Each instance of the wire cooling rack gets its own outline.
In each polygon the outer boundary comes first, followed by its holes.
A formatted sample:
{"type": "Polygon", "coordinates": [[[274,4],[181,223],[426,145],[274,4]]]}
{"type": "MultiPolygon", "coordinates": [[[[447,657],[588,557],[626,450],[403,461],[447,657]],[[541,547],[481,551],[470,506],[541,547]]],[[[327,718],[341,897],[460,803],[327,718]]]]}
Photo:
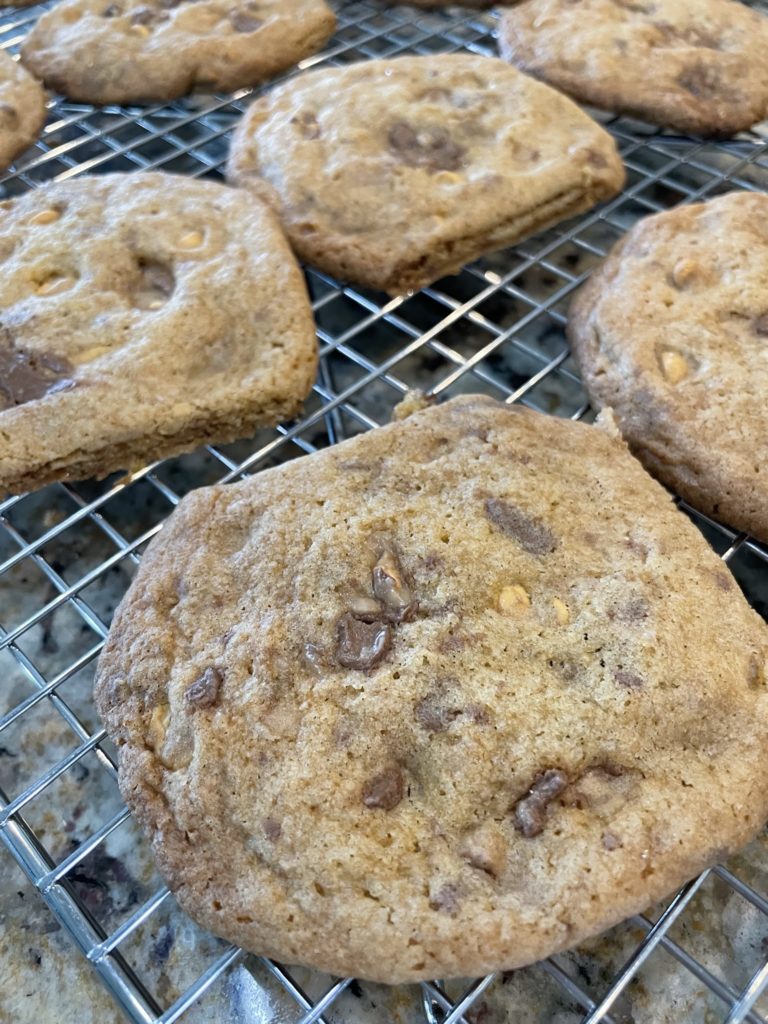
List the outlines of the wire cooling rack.
{"type": "MultiPolygon", "coordinates": [[[[0,836],[17,864],[0,852],[0,944],[7,937],[0,977],[0,1022],[45,1024],[39,990],[55,991],[49,1019],[150,1022],[195,1021],[254,1024],[355,1024],[372,1021],[394,1024],[650,1024],[768,1022],[768,842],[757,841],[738,859],[705,873],[670,900],[576,951],[514,973],[447,985],[438,982],[397,990],[313,974],[245,954],[201,932],[184,917],[160,881],[116,789],[114,751],[95,717],[90,694],[94,663],[112,615],[146,544],[185,492],[204,484],[239,478],[383,423],[408,387],[419,387],[442,396],[474,390],[574,419],[590,414],[562,330],[569,296],[617,238],[641,216],[733,188],[764,189],[768,183],[768,152],[761,132],[716,145],[665,135],[632,121],[602,117],[619,144],[630,177],[624,193],[600,209],[467,269],[411,297],[388,299],[308,272],[322,357],[318,381],[301,419],[234,445],[210,448],[99,483],[62,484],[0,503],[0,836]],[[71,994],[58,981],[75,978],[71,994]],[[91,982],[94,971],[110,995],[91,982]]],[[[53,100],[44,136],[1,181],[6,196],[77,174],[155,168],[196,176],[220,176],[231,128],[251,96],[246,90],[229,97],[202,97],[146,108],[93,107],[53,100]]],[[[302,67],[398,54],[461,50],[494,54],[494,17],[459,10],[431,13],[370,0],[338,4],[339,30],[325,51],[302,67]]],[[[755,607],[768,616],[768,550],[686,509],[728,564],[755,607]]],[[[14,52],[41,8],[30,8],[0,17],[0,44],[14,52]]]]}

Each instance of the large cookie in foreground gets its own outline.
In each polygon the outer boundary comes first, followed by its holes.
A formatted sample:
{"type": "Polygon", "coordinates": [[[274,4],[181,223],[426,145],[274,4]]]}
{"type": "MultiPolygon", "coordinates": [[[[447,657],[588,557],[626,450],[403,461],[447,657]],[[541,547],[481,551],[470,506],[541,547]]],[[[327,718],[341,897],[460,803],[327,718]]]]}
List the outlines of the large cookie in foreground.
{"type": "Polygon", "coordinates": [[[41,187],[0,205],[0,492],[17,492],[59,479],[76,479],[144,465],[147,461],[190,449],[206,441],[230,441],[297,413],[313,382],[317,360],[314,325],[303,277],[271,211],[252,197],[219,184],[158,173],[139,173],[78,179],[41,187]]]}
{"type": "Polygon", "coordinates": [[[734,192],[702,204],[683,206],[638,222],[593,275],[572,304],[568,332],[588,390],[596,406],[612,406],[625,439],[651,472],[694,506],[712,516],[768,542],[768,482],[763,466],[768,438],[768,197],[760,193],[734,192]]]}
{"type": "Polygon", "coordinates": [[[624,181],[623,166],[610,136],[566,97],[494,59],[465,54],[446,54],[372,61],[306,73],[254,101],[234,134],[228,169],[230,180],[251,190],[273,204],[296,252],[303,260],[335,276],[395,294],[422,287],[484,253],[508,246],[616,193],[624,181]]]}
{"type": "Polygon", "coordinates": [[[16,156],[28,147],[38,136],[46,118],[46,101],[44,89],[30,74],[5,51],[0,51],[0,171],[6,169],[16,156]]]}
{"type": "Polygon", "coordinates": [[[72,99],[102,104],[167,100],[184,95],[196,87],[216,91],[228,91],[258,84],[319,50],[335,29],[335,16],[323,0],[64,0],[42,14],[22,46],[22,61],[51,88],[72,99]]]}
{"type": "Polygon", "coordinates": [[[578,0],[523,0],[504,14],[499,33],[501,55],[513,64],[586,103],[612,111],[637,116],[662,126],[696,134],[722,136],[748,129],[768,115],[768,18],[745,4],[731,0],[578,0]]]}
{"type": "Polygon", "coordinates": [[[203,925],[256,952],[334,972],[396,982],[513,968],[575,943],[644,907],[754,835],[768,813],[768,695],[765,678],[768,632],[703,538],[612,433],[466,396],[233,486],[201,489],[184,498],[147,553],[114,622],[97,670],[96,704],[120,752],[120,789],[152,841],[161,870],[183,905],[203,925]]]}

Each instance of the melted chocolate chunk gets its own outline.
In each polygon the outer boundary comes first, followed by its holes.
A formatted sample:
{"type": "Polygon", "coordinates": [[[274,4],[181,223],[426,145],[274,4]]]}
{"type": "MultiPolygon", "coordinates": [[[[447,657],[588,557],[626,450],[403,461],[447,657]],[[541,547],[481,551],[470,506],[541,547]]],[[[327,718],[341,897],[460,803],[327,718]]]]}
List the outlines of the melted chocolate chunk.
{"type": "Polygon", "coordinates": [[[459,905],[458,890],[456,885],[448,883],[443,885],[429,901],[429,905],[432,910],[451,914],[455,913],[459,905]]]}
{"type": "Polygon", "coordinates": [[[206,669],[204,673],[184,691],[184,701],[194,709],[209,708],[217,703],[221,686],[223,682],[223,675],[219,669],[213,666],[206,669]]]}
{"type": "Polygon", "coordinates": [[[647,602],[642,598],[635,598],[618,607],[615,611],[609,612],[609,617],[618,621],[628,623],[641,621],[647,618],[649,614],[649,608],[647,602]]]}
{"type": "Polygon", "coordinates": [[[753,324],[753,330],[758,337],[768,337],[768,311],[756,318],[753,324]]]}
{"type": "Polygon", "coordinates": [[[49,395],[74,388],[77,384],[71,377],[74,368],[68,360],[53,354],[29,352],[23,349],[0,348],[0,410],[22,405],[49,395]]]}
{"type": "Polygon", "coordinates": [[[121,8],[116,4],[110,4],[101,12],[101,16],[107,18],[112,18],[121,15],[121,8]]]}
{"type": "Polygon", "coordinates": [[[564,792],[568,785],[568,777],[560,769],[548,769],[536,777],[527,795],[517,802],[514,809],[515,827],[525,838],[532,838],[540,834],[544,829],[547,808],[550,803],[564,792]]]}
{"type": "Polygon", "coordinates": [[[246,8],[229,12],[229,21],[235,31],[241,33],[249,33],[258,30],[264,23],[264,19],[257,16],[246,8]]]}
{"type": "Polygon", "coordinates": [[[388,133],[388,145],[391,152],[403,163],[412,167],[421,167],[431,171],[447,170],[454,171],[460,168],[466,151],[454,142],[446,130],[440,127],[421,128],[417,129],[407,122],[399,121],[391,126],[388,133]]]}
{"type": "Polygon", "coordinates": [[[461,709],[451,707],[446,704],[446,700],[443,694],[436,692],[426,696],[417,703],[414,709],[414,716],[419,725],[426,731],[432,734],[441,733],[447,731],[451,725],[462,713],[461,709]]]}
{"type": "Polygon", "coordinates": [[[732,99],[738,98],[734,91],[726,87],[717,69],[701,61],[697,61],[681,72],[677,79],[678,84],[697,98],[708,100],[713,98],[732,99]]]}
{"type": "Polygon", "coordinates": [[[371,809],[393,810],[402,800],[405,790],[404,776],[401,769],[397,766],[392,766],[367,781],[362,789],[362,799],[365,806],[371,809]]]}
{"type": "Polygon", "coordinates": [[[383,605],[386,617],[394,622],[411,621],[418,610],[418,602],[414,600],[411,591],[404,578],[404,574],[396,555],[391,550],[384,550],[372,572],[372,586],[375,597],[383,605]]]}
{"type": "Polygon", "coordinates": [[[381,662],[391,648],[391,627],[388,622],[380,621],[366,622],[357,618],[351,613],[347,612],[338,620],[337,629],[336,659],[342,667],[364,670],[370,669],[381,662]]]}
{"type": "Polygon", "coordinates": [[[602,842],[604,849],[610,852],[622,847],[622,842],[616,835],[611,832],[604,832],[602,838],[602,842]]]}
{"type": "Polygon", "coordinates": [[[265,818],[262,823],[262,825],[265,837],[271,842],[275,841],[280,837],[282,830],[280,822],[272,818],[265,818]]]}
{"type": "Polygon", "coordinates": [[[637,674],[626,670],[615,670],[613,673],[613,678],[619,685],[629,689],[635,689],[642,688],[645,684],[644,679],[637,674]]]}
{"type": "MultiPolygon", "coordinates": [[[[321,130],[315,114],[310,111],[303,111],[291,119],[291,123],[297,126],[304,139],[311,140],[315,140],[321,136],[321,130]]],[[[343,468],[347,468],[347,465],[342,464],[343,468]]]]}
{"type": "Polygon", "coordinates": [[[155,20],[156,12],[152,9],[148,7],[139,7],[134,10],[130,17],[131,24],[138,25],[146,25],[150,24],[155,20]]]}
{"type": "Polygon", "coordinates": [[[526,552],[536,555],[541,555],[553,552],[557,546],[557,540],[547,526],[523,512],[519,507],[502,499],[490,498],[485,501],[485,514],[487,519],[503,533],[517,541],[526,552]]]}

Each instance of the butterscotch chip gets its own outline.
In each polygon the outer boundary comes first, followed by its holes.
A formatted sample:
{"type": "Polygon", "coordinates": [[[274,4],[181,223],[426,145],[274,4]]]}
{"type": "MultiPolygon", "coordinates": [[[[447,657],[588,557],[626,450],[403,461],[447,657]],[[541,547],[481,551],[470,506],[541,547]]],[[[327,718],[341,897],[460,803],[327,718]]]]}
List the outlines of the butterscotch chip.
{"type": "Polygon", "coordinates": [[[4,169],[38,137],[46,117],[45,93],[40,84],[17,62],[5,51],[0,51],[0,172],[4,169]]]}
{"type": "Polygon", "coordinates": [[[615,112],[629,114],[678,131],[704,135],[730,135],[753,126],[768,115],[768,18],[744,3],[725,0],[524,0],[505,12],[499,34],[501,55],[513,64],[586,103],[615,112]]]}
{"type": "Polygon", "coordinates": [[[569,336],[594,405],[612,407],[624,437],[649,470],[692,505],[718,520],[768,541],[768,478],[763,467],[763,453],[768,451],[768,329],[768,197],[760,193],[734,192],[705,203],[684,206],[640,221],[616,247],[577,296],[570,310],[569,336]],[[688,276],[678,277],[674,268],[701,264],[706,259],[708,286],[692,289],[688,276]]]}
{"type": "Polygon", "coordinates": [[[482,254],[512,244],[615,193],[623,184],[624,170],[611,137],[567,98],[496,60],[463,54],[380,60],[304,73],[255,101],[235,132],[228,167],[229,179],[268,200],[277,211],[296,252],[304,260],[337,277],[393,293],[420,288],[482,254]]]}
{"type": "Polygon", "coordinates": [[[43,13],[22,46],[23,63],[51,88],[72,99],[96,103],[146,102],[173,99],[199,87],[215,91],[230,91],[262,82],[315,52],[327,41],[335,27],[335,16],[323,0],[113,0],[65,0],[43,13]]]}
{"type": "Polygon", "coordinates": [[[0,272],[0,302],[4,325],[0,331],[0,492],[16,493],[58,479],[79,479],[143,465],[149,460],[192,449],[206,440],[231,441],[297,412],[314,379],[317,359],[313,320],[302,276],[271,211],[255,198],[218,184],[154,173],[83,178],[41,187],[4,204],[0,212],[0,252],[7,253],[0,272]],[[204,241],[198,251],[179,247],[179,241],[190,233],[190,223],[204,241]]]}
{"type": "Polygon", "coordinates": [[[665,492],[629,454],[615,431],[551,418],[477,397],[462,397],[230,486],[198,489],[185,497],[148,550],[112,625],[97,671],[96,704],[120,752],[120,789],[153,843],[159,866],[184,908],[204,926],[258,954],[387,983],[479,974],[523,965],[584,939],[650,904],[757,832],[768,816],[768,694],[765,671],[768,630],[735,585],[721,587],[728,570],[665,492]],[[500,615],[493,597],[516,580],[532,581],[533,601],[522,617],[500,615]],[[566,594],[572,623],[564,629],[549,603],[566,594]],[[487,516],[490,500],[507,510],[508,531],[487,516]],[[153,708],[170,708],[158,730],[153,708]]]}

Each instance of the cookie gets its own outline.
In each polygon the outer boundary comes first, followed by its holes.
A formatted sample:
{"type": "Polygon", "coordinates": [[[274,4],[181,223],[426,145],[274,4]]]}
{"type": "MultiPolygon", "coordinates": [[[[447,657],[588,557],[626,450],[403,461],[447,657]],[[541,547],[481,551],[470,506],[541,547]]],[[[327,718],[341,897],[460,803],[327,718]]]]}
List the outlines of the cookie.
{"type": "Polygon", "coordinates": [[[323,0],[108,0],[64,0],[42,15],[22,46],[22,60],[29,69],[53,89],[74,100],[103,104],[170,100],[196,88],[225,92],[260,83],[317,51],[333,33],[336,19],[323,0]]]}
{"type": "Polygon", "coordinates": [[[229,179],[272,202],[299,257],[336,277],[396,294],[424,286],[484,253],[506,247],[615,193],[624,181],[623,167],[611,137],[566,98],[493,58],[448,54],[374,61],[306,73],[258,98],[235,131],[228,168],[229,179]]]}
{"type": "Polygon", "coordinates": [[[317,358],[313,319],[302,275],[271,211],[250,196],[218,184],[159,173],[135,173],[76,179],[39,188],[0,205],[0,492],[16,492],[59,479],[77,479],[140,466],[151,460],[191,449],[205,441],[231,441],[297,412],[314,379],[317,358]]]}
{"type": "Polygon", "coordinates": [[[504,14],[499,33],[501,55],[513,64],[586,103],[617,113],[628,114],[677,131],[707,136],[726,136],[748,129],[768,115],[768,67],[764,56],[768,47],[768,17],[735,0],[578,0],[524,0],[504,14]]]}
{"type": "Polygon", "coordinates": [[[768,483],[762,470],[762,453],[768,450],[768,414],[765,407],[768,379],[768,197],[760,193],[736,192],[702,203],[680,207],[638,222],[612,252],[572,303],[568,333],[594,405],[612,407],[625,439],[650,471],[692,505],[712,516],[768,542],[768,483]]]}
{"type": "Polygon", "coordinates": [[[767,629],[700,534],[624,447],[615,431],[559,420],[475,396],[458,399],[231,486],[198,489],[184,499],[150,547],[115,618],[97,670],[96,704],[119,749],[121,791],[152,842],[160,868],[185,909],[204,926],[258,953],[336,973],[396,983],[514,968],[569,946],[650,904],[755,834],[768,815],[767,629]]]}
{"type": "Polygon", "coordinates": [[[0,171],[5,170],[19,153],[23,152],[38,136],[46,118],[46,97],[41,85],[5,51],[0,51],[0,171]]]}

